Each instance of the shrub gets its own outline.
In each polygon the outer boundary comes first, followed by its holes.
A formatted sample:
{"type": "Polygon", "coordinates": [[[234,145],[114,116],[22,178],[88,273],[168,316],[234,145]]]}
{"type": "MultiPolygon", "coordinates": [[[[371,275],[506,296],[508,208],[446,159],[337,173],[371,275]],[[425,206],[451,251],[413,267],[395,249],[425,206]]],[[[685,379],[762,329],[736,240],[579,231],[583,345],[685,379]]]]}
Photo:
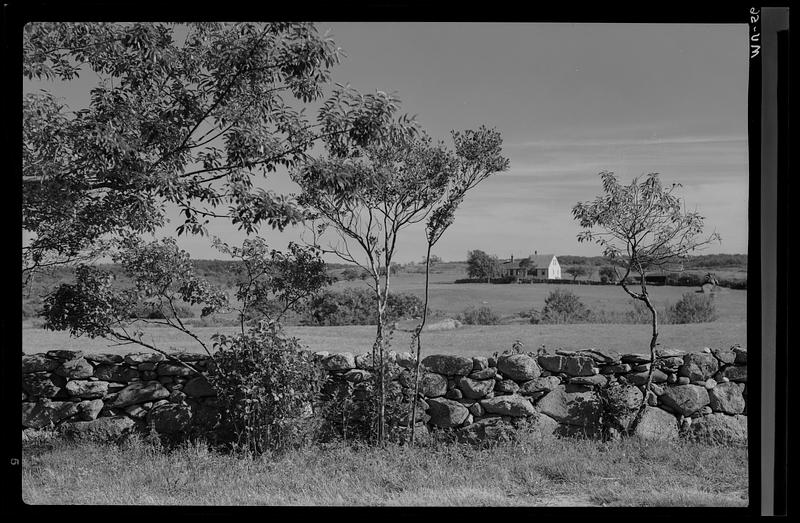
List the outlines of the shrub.
{"type": "Polygon", "coordinates": [[[213,365],[209,367],[208,380],[217,393],[223,430],[229,430],[235,437],[234,443],[260,454],[268,449],[282,450],[309,442],[315,435],[317,421],[313,414],[313,405],[321,387],[323,372],[306,351],[301,351],[297,339],[284,337],[275,323],[263,322],[243,335],[230,336],[218,334],[213,337],[216,351],[213,365]]]}
{"type": "MultiPolygon", "coordinates": [[[[375,325],[377,321],[375,310],[375,295],[367,289],[346,289],[342,291],[337,291],[328,289],[320,293],[310,301],[308,311],[300,318],[300,323],[307,325],[327,326],[348,325],[375,325]]],[[[387,305],[387,318],[389,322],[401,319],[421,316],[423,303],[419,297],[411,294],[390,294],[387,305]]]]}
{"type": "Polygon", "coordinates": [[[713,295],[708,295],[692,292],[683,294],[680,300],[668,308],[667,315],[669,322],[675,324],[696,323],[711,322],[717,319],[717,315],[713,295]]]}
{"type": "Polygon", "coordinates": [[[474,325],[494,325],[498,324],[500,319],[498,315],[492,311],[490,307],[486,306],[482,306],[478,308],[471,306],[462,311],[457,318],[460,321],[465,324],[474,325]]]}
{"type": "Polygon", "coordinates": [[[549,293],[545,301],[545,306],[539,314],[534,314],[531,318],[531,323],[549,323],[553,324],[566,323],[576,323],[585,322],[589,320],[591,316],[591,312],[571,290],[558,288],[549,293]]]}
{"type": "MultiPolygon", "coordinates": [[[[169,318],[173,318],[175,315],[168,307],[160,308],[155,303],[147,302],[139,305],[132,310],[130,316],[132,318],[157,319],[165,319],[165,311],[169,318]]],[[[192,309],[186,305],[178,304],[174,306],[176,315],[180,318],[194,318],[195,315],[192,309]]]]}

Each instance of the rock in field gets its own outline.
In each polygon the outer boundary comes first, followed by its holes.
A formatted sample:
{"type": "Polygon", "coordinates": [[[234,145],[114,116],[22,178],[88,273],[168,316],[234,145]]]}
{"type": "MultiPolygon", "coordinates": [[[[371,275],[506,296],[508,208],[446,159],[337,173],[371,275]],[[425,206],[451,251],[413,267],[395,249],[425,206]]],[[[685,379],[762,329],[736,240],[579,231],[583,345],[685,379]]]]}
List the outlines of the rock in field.
{"type": "Polygon", "coordinates": [[[78,413],[78,409],[76,404],[72,402],[55,402],[43,399],[36,403],[22,403],[22,426],[30,428],[39,429],[50,426],[51,424],[56,425],[78,413]]]}
{"type": "Polygon", "coordinates": [[[641,420],[634,432],[635,435],[648,440],[673,440],[677,439],[679,434],[677,417],[659,408],[647,406],[645,409],[641,420]]]}
{"type": "Polygon", "coordinates": [[[50,372],[56,369],[61,363],[57,360],[49,358],[42,354],[35,354],[31,355],[22,355],[22,373],[24,374],[36,372],[50,372]]]}
{"type": "Polygon", "coordinates": [[[664,394],[660,396],[661,402],[676,412],[685,416],[689,416],[709,404],[709,398],[708,391],[703,387],[695,385],[687,384],[666,387],[664,394]]]}
{"type": "Polygon", "coordinates": [[[324,366],[327,370],[334,371],[345,371],[356,368],[355,356],[351,352],[334,353],[322,361],[324,366]]]}
{"type": "Polygon", "coordinates": [[[161,399],[165,399],[170,396],[170,392],[157,381],[151,381],[147,382],[134,382],[118,392],[116,400],[110,406],[119,408],[161,399]]]}
{"type": "Polygon", "coordinates": [[[731,382],[719,384],[715,387],[709,390],[709,404],[712,410],[716,412],[722,412],[728,414],[740,414],[744,411],[745,405],[745,401],[742,394],[743,384],[731,382]]]}
{"type": "Polygon", "coordinates": [[[447,376],[465,376],[471,373],[473,369],[473,362],[472,358],[468,357],[452,355],[431,355],[426,357],[422,360],[421,364],[431,371],[440,374],[447,376]]]}
{"type": "Polygon", "coordinates": [[[102,441],[115,441],[132,430],[136,423],[131,419],[125,416],[112,416],[110,417],[103,417],[90,421],[80,421],[64,423],[64,434],[72,439],[102,441]]]}
{"type": "Polygon", "coordinates": [[[713,413],[696,419],[695,418],[689,428],[688,434],[690,438],[714,444],[735,444],[739,445],[747,443],[747,420],[746,416],[738,415],[732,416],[720,413],[713,413]]]}
{"type": "Polygon", "coordinates": [[[192,411],[188,406],[174,403],[168,403],[152,409],[148,412],[148,423],[152,423],[156,431],[161,434],[171,434],[185,430],[189,425],[192,415],[192,411]]]}
{"type": "Polygon", "coordinates": [[[81,357],[63,362],[61,366],[55,370],[56,374],[63,376],[69,379],[84,379],[93,375],[94,371],[94,367],[84,358],[81,357]]]}
{"type": "Polygon", "coordinates": [[[65,388],[71,397],[86,399],[90,399],[101,398],[105,396],[108,390],[108,382],[102,381],[72,380],[67,383],[65,388]]]}
{"type": "Polygon", "coordinates": [[[477,380],[466,377],[461,377],[458,381],[458,386],[465,398],[474,399],[479,399],[484,397],[495,388],[495,379],[491,379],[477,380]]]}
{"type": "Polygon", "coordinates": [[[538,364],[536,359],[525,354],[512,354],[508,355],[502,355],[498,358],[497,365],[498,371],[506,377],[516,381],[525,381],[537,378],[541,375],[541,369],[538,364]]]}
{"type": "Polygon", "coordinates": [[[536,410],[529,400],[520,395],[512,394],[481,400],[480,403],[487,413],[496,414],[505,416],[520,417],[528,416],[536,414],[536,410]]]}
{"type": "Polygon", "coordinates": [[[468,409],[459,402],[442,398],[432,398],[427,400],[429,407],[428,414],[431,416],[430,423],[439,427],[446,428],[455,427],[464,423],[469,415],[468,409]]]}
{"type": "Polygon", "coordinates": [[[684,364],[678,369],[678,375],[688,377],[690,381],[704,381],[714,376],[719,367],[719,363],[716,357],[711,353],[691,353],[684,356],[684,364]]]}
{"type": "Polygon", "coordinates": [[[561,423],[585,427],[591,432],[595,430],[599,421],[600,407],[596,394],[592,392],[567,392],[565,385],[560,385],[543,397],[537,404],[539,411],[561,423]]]}

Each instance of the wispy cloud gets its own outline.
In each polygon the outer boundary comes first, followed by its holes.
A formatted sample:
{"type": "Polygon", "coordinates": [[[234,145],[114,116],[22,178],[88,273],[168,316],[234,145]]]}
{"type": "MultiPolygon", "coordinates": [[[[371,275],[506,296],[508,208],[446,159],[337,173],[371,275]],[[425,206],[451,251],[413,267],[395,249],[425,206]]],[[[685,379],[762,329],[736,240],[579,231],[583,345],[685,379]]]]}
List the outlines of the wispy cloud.
{"type": "Polygon", "coordinates": [[[604,139],[588,138],[553,140],[536,140],[517,143],[509,143],[504,146],[511,148],[543,148],[576,147],[607,147],[630,146],[669,145],[680,145],[726,143],[747,143],[747,136],[679,136],[677,137],[631,138],[604,139]]]}

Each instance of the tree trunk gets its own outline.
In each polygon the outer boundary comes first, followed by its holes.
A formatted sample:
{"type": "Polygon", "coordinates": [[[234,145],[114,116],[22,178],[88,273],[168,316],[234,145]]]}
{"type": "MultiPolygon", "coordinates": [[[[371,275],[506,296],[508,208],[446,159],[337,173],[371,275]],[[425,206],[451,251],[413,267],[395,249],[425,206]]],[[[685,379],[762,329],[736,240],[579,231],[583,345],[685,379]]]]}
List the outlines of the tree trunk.
{"type": "Polygon", "coordinates": [[[419,388],[419,376],[421,361],[421,333],[426,321],[428,308],[429,286],[429,274],[431,245],[429,244],[427,248],[425,271],[425,279],[424,302],[422,320],[420,324],[416,329],[415,335],[417,346],[415,366],[415,376],[414,393],[411,408],[412,409],[409,428],[410,432],[410,442],[412,446],[415,442],[416,411],[417,411],[419,388]]]}
{"type": "Polygon", "coordinates": [[[658,316],[656,310],[646,293],[643,300],[651,313],[652,319],[652,330],[650,344],[650,361],[647,378],[644,390],[643,398],[638,411],[631,426],[630,432],[635,431],[643,415],[647,402],[647,396],[650,391],[655,363],[655,349],[657,345],[658,331],[658,316]]]}
{"type": "Polygon", "coordinates": [[[378,445],[383,446],[385,442],[385,404],[384,389],[385,373],[383,353],[384,337],[383,329],[385,321],[385,310],[383,306],[379,304],[378,317],[378,321],[375,345],[373,351],[373,368],[377,367],[378,371],[379,387],[379,411],[377,433],[377,441],[378,445]]]}

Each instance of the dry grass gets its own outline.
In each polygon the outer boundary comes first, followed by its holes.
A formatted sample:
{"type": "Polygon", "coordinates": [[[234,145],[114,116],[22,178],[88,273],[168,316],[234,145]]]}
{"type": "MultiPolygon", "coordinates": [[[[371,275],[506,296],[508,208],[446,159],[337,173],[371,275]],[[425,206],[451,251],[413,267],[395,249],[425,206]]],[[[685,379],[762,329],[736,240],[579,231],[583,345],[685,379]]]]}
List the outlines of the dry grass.
{"type": "Polygon", "coordinates": [[[747,451],[743,448],[726,448],[686,443],[650,444],[633,439],[615,443],[568,439],[503,444],[484,450],[454,443],[414,448],[391,446],[386,449],[358,448],[336,445],[294,451],[281,456],[250,457],[221,454],[201,444],[187,445],[167,454],[135,439],[125,446],[60,442],[24,450],[22,498],[28,504],[186,505],[499,506],[587,505],[592,506],[747,506],[747,451]]]}

